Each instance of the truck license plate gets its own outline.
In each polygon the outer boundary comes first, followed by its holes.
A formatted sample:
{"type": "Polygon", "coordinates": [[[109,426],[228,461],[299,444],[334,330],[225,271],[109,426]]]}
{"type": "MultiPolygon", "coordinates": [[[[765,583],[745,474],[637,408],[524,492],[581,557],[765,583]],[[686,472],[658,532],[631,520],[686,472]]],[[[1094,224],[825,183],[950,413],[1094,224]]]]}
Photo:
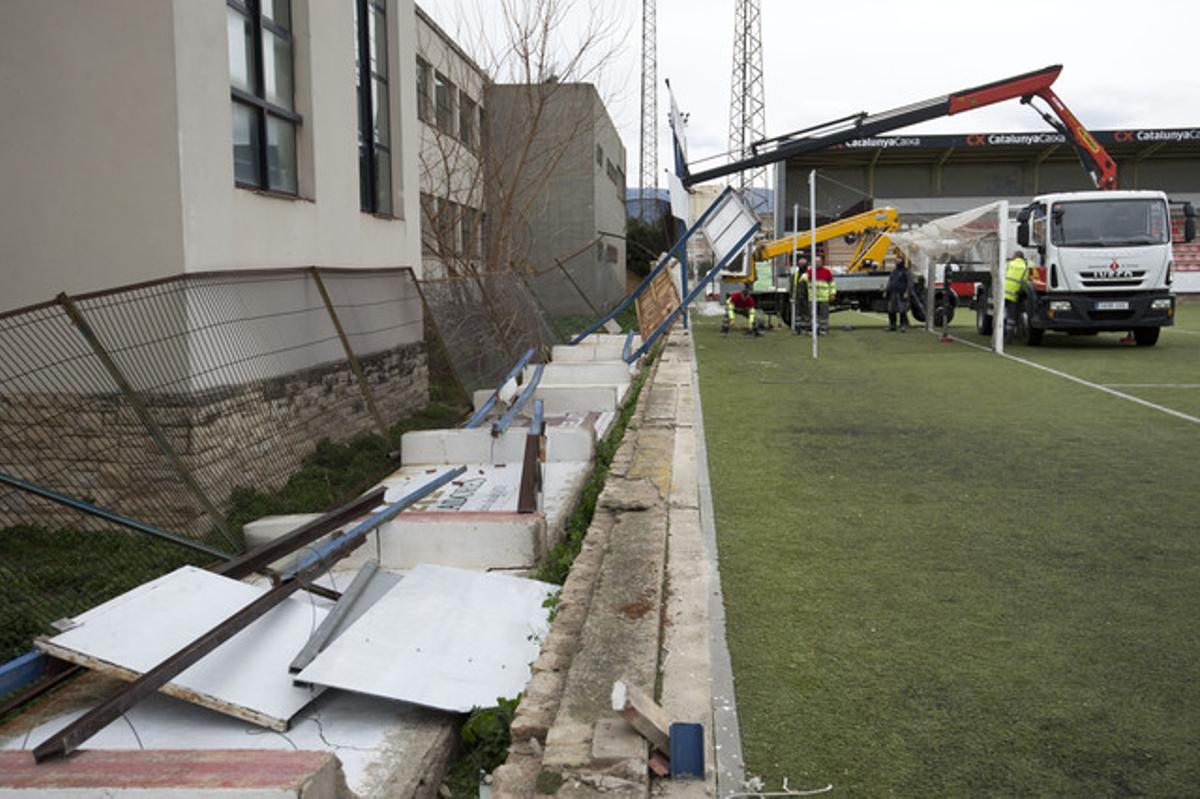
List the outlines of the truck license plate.
{"type": "Polygon", "coordinates": [[[1129,303],[1126,301],[1108,301],[1106,302],[1097,302],[1095,305],[1095,309],[1100,311],[1111,310],[1129,310],[1129,303]]]}

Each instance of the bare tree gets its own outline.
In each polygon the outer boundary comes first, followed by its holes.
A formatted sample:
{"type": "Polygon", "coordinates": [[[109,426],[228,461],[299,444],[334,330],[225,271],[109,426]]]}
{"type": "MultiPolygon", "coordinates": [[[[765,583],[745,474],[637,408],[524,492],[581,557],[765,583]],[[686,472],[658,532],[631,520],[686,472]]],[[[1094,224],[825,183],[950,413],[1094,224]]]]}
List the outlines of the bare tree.
{"type": "MultiPolygon", "coordinates": [[[[484,100],[477,124],[460,98],[449,108],[438,104],[440,86],[430,86],[432,108],[428,110],[421,156],[422,210],[426,253],[436,256],[447,277],[471,277],[483,272],[514,271],[529,275],[530,217],[552,178],[560,177],[565,157],[597,115],[592,96],[578,90],[580,83],[602,87],[622,46],[628,26],[607,4],[577,0],[503,0],[488,13],[477,5],[469,22],[461,26],[459,37],[475,59],[447,59],[444,73],[434,68],[431,81],[448,80],[465,99],[484,100]],[[494,115],[485,100],[496,86],[502,86],[508,98],[501,119],[494,115]]],[[[434,43],[422,40],[421,48],[428,52],[434,43]]]]}

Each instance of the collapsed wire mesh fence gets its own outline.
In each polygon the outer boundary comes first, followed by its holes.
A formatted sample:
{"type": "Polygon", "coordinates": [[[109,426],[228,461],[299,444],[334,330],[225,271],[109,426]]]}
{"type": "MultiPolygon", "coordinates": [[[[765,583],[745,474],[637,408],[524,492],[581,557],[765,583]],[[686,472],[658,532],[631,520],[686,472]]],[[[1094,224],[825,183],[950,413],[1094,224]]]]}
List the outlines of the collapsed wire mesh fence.
{"type": "MultiPolygon", "coordinates": [[[[427,390],[421,298],[410,270],[280,270],[187,275],[48,303],[0,315],[0,470],[232,553],[242,546],[238,530],[226,520],[238,491],[279,489],[321,439],[344,441],[380,427],[369,408],[373,401],[387,424],[425,403],[427,390]],[[326,285],[328,305],[318,288],[317,274],[326,285]],[[345,334],[345,345],[334,323],[335,314],[345,334]],[[356,356],[353,369],[346,345],[356,356]]],[[[210,561],[209,556],[121,530],[82,512],[4,486],[0,491],[0,662],[26,649],[32,636],[48,631],[49,625],[180,565],[210,561]]]]}

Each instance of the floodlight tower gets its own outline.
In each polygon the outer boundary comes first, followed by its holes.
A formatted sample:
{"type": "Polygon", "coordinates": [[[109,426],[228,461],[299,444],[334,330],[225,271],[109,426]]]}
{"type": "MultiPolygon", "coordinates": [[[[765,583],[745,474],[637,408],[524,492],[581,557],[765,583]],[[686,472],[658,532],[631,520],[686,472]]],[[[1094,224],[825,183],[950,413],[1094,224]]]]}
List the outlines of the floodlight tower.
{"type": "Polygon", "coordinates": [[[656,0],[643,0],[642,37],[641,103],[639,201],[639,215],[644,221],[647,217],[647,201],[655,192],[658,174],[657,149],[657,115],[656,0]]]}
{"type": "MultiPolygon", "coordinates": [[[[735,0],[735,27],[731,89],[729,140],[729,153],[731,158],[738,159],[750,157],[752,142],[766,138],[765,99],[763,72],[761,18],[760,0],[735,0]]],[[[739,172],[730,179],[740,190],[749,187],[766,187],[766,166],[756,170],[739,172]]]]}

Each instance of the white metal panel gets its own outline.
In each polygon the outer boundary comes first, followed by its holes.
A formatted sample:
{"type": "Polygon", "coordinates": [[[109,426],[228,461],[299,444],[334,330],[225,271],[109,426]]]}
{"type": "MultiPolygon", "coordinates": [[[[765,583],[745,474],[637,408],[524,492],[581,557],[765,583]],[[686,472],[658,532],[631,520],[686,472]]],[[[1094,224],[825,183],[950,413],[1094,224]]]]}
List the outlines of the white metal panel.
{"type": "Polygon", "coordinates": [[[734,252],[737,245],[757,224],[754,214],[738,194],[732,192],[723,195],[717,200],[718,206],[701,227],[701,232],[713,250],[716,261],[720,261],[734,252]]]}
{"type": "MultiPolygon", "coordinates": [[[[77,626],[36,645],[57,657],[127,679],[138,677],[265,593],[269,588],[250,585],[187,565],[117,597],[72,619],[77,626]]],[[[328,611],[326,602],[301,595],[283,602],[172,680],[162,692],[274,729],[287,730],[288,720],[321,692],[291,684],[287,666],[328,611]]]]}
{"type": "Polygon", "coordinates": [[[299,681],[400,700],[459,713],[496,704],[497,698],[512,698],[523,690],[530,677],[530,667],[549,628],[544,601],[558,586],[518,577],[421,564],[415,568],[295,678],[299,681]]]}

